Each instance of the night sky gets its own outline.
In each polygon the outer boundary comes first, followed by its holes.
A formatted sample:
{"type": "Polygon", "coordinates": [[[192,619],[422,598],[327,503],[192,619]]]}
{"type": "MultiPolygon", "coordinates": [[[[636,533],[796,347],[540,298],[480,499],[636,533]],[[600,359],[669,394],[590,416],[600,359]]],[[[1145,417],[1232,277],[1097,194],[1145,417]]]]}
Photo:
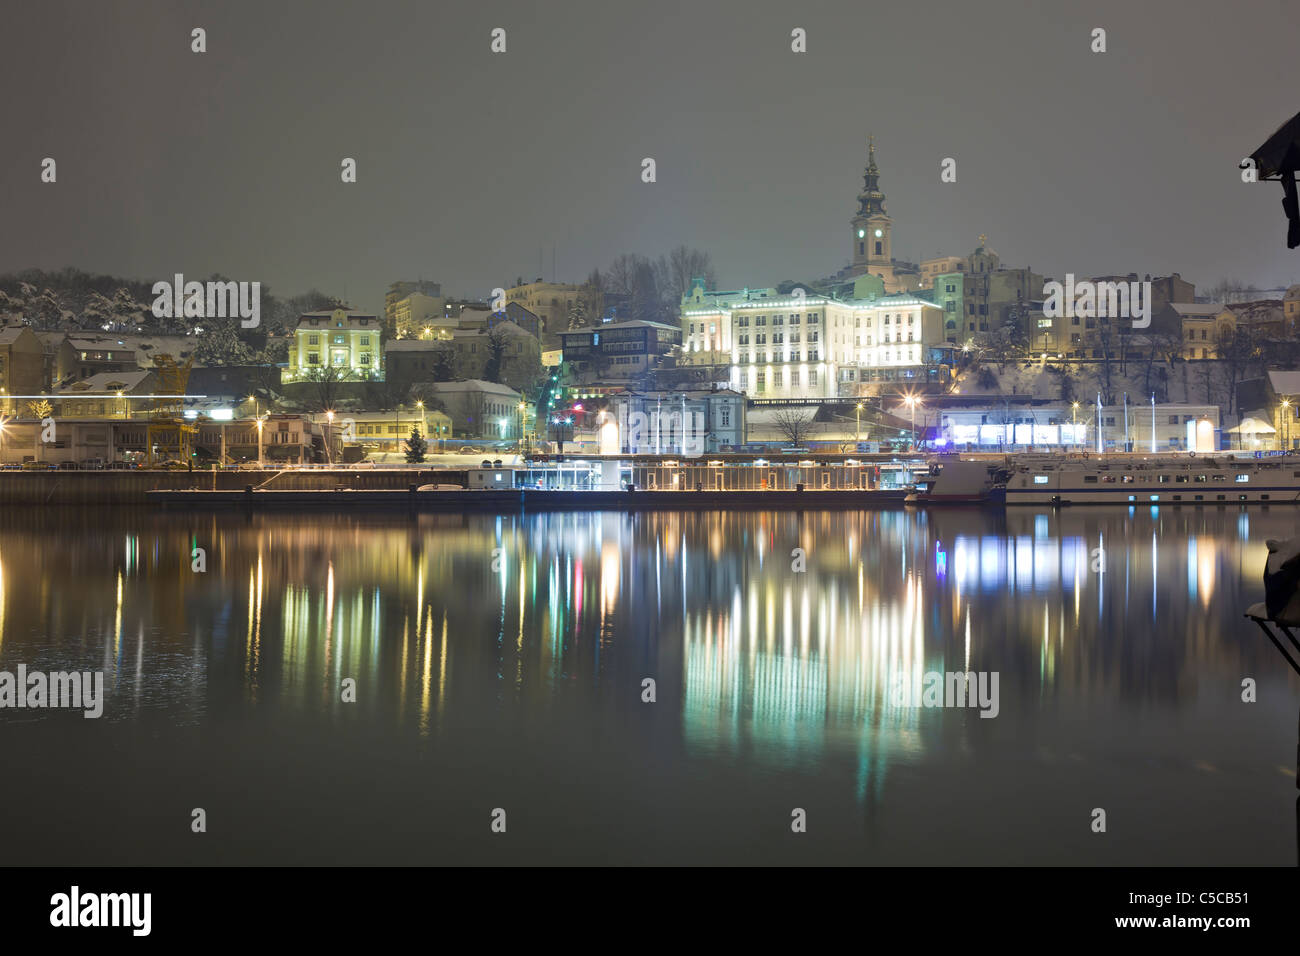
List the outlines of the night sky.
{"type": "Polygon", "coordinates": [[[1300,281],[1300,251],[1286,251],[1280,185],[1241,183],[1237,163],[1300,108],[1300,5],[1294,1],[1094,3],[602,2],[483,3],[49,2],[12,4],[3,17],[4,136],[0,136],[0,271],[68,266],[147,279],[218,272],[289,295],[315,287],[376,311],[389,281],[422,278],[439,280],[448,294],[478,297],[539,273],[574,282],[623,251],[657,255],[682,242],[711,252],[722,288],[816,278],[845,265],[869,132],[874,134],[898,259],[968,254],[984,232],[1005,263],[1057,275],[1179,271],[1203,289],[1228,276],[1269,288],[1300,281]],[[40,183],[40,162],[47,155],[58,161],[58,183],[40,183]],[[358,183],[339,182],[342,157],[358,160],[358,183]],[[190,52],[190,29],[206,28],[208,53],[190,52]],[[490,30],[508,30],[508,52],[490,53],[490,30]],[[958,160],[957,184],[939,182],[944,157],[958,160]],[[794,26],[808,31],[808,53],[789,51],[794,26]],[[656,158],[658,182],[641,183],[641,158],[656,158]],[[1106,28],[1108,53],[1090,52],[1092,28],[1106,28]]]}

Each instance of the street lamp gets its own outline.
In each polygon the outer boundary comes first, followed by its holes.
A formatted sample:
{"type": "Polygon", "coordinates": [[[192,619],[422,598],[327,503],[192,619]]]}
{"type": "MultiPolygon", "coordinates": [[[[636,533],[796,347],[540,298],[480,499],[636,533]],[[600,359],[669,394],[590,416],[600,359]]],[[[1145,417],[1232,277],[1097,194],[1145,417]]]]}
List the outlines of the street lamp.
{"type": "Polygon", "coordinates": [[[1078,444],[1077,425],[1077,412],[1080,406],[1079,401],[1072,401],[1072,429],[1071,444],[1078,444]]]}
{"type": "Polygon", "coordinates": [[[521,401],[518,406],[519,416],[519,433],[518,435],[520,448],[523,449],[524,445],[524,416],[526,409],[526,401],[521,401]]]}
{"type": "Polygon", "coordinates": [[[860,442],[860,413],[863,408],[863,404],[860,402],[856,404],[855,415],[856,420],[855,427],[855,443],[860,442]]]}
{"type": "Polygon", "coordinates": [[[1156,429],[1156,407],[1154,391],[1151,395],[1152,423],[1151,446],[1151,451],[1153,454],[1157,452],[1156,429]]]}
{"type": "Polygon", "coordinates": [[[326,410],[327,425],[326,434],[326,442],[327,462],[332,465],[332,424],[335,414],[333,410],[326,410]]]}
{"type": "Polygon", "coordinates": [[[1284,399],[1281,404],[1283,411],[1283,418],[1285,438],[1285,450],[1289,450],[1290,443],[1289,436],[1289,419],[1291,403],[1289,399],[1284,399]]]}
{"type": "Polygon", "coordinates": [[[264,422],[260,416],[256,418],[256,424],[258,435],[258,462],[259,468],[264,467],[263,440],[263,432],[264,422]]]}
{"type": "Polygon", "coordinates": [[[905,402],[911,410],[911,430],[912,430],[910,451],[915,451],[916,443],[915,420],[915,411],[918,404],[920,404],[920,399],[913,395],[909,395],[905,397],[905,402]]]}

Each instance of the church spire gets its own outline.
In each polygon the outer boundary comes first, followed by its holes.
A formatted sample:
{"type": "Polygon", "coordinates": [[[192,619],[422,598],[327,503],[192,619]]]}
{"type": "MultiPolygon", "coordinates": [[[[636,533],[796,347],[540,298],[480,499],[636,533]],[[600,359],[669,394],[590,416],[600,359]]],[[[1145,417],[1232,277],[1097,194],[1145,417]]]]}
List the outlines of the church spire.
{"type": "Polygon", "coordinates": [[[885,215],[884,195],[879,186],[879,170],[876,163],[874,148],[874,136],[869,136],[869,159],[864,176],[864,188],[858,197],[860,205],[859,215],[865,217],[876,215],[885,215]]]}

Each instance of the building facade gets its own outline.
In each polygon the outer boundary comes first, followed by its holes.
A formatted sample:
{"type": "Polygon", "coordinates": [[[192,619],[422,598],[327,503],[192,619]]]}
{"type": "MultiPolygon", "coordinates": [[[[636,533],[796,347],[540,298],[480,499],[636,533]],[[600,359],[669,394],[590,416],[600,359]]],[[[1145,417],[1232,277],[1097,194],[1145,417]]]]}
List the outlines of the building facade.
{"type": "Polygon", "coordinates": [[[440,296],[431,296],[416,291],[386,305],[386,322],[391,322],[396,336],[401,337],[418,335],[422,329],[434,322],[440,322],[445,316],[446,301],[440,296]]]}
{"type": "Polygon", "coordinates": [[[7,413],[13,414],[11,396],[44,394],[49,384],[45,376],[44,344],[29,327],[18,325],[12,325],[0,329],[0,405],[7,413]]]}
{"type": "Polygon", "coordinates": [[[385,295],[385,308],[384,323],[386,336],[391,338],[398,334],[398,318],[399,304],[414,294],[434,299],[443,299],[440,283],[424,280],[416,281],[399,281],[391,283],[385,295]]]}
{"type": "Polygon", "coordinates": [[[1190,443],[1188,426],[1207,419],[1218,433],[1220,426],[1220,409],[1213,405],[1171,404],[1135,404],[1101,407],[1083,401],[1076,406],[1071,403],[1012,404],[944,408],[930,414],[927,420],[938,422],[938,446],[961,450],[1014,451],[1057,449],[1087,451],[1180,452],[1195,447],[1190,443]]]}
{"type": "Polygon", "coordinates": [[[428,395],[441,403],[451,421],[454,437],[496,440],[516,439],[520,437],[528,409],[519,407],[524,404],[521,394],[505,385],[478,380],[433,383],[425,386],[428,395]]]}
{"type": "Polygon", "coordinates": [[[615,382],[633,379],[651,370],[682,342],[680,327],[644,320],[631,320],[588,327],[561,333],[563,359],[573,383],[594,382],[615,382]]]}
{"type": "Polygon", "coordinates": [[[905,384],[918,387],[940,381],[939,368],[947,362],[941,309],[930,301],[905,293],[869,299],[844,301],[818,296],[760,297],[728,301],[716,307],[683,309],[684,360],[706,355],[725,367],[728,387],[755,399],[854,397],[905,384]]]}
{"type": "Polygon", "coordinates": [[[339,381],[383,381],[382,329],[377,316],[356,313],[340,308],[303,314],[300,318],[289,351],[287,370],[281,375],[284,382],[308,381],[323,374],[334,374],[339,381]]]}
{"type": "Polygon", "coordinates": [[[746,399],[740,393],[726,389],[665,392],[625,392],[612,395],[603,420],[597,427],[602,453],[633,454],[655,454],[695,456],[723,451],[745,443],[746,437],[746,399]]]}
{"type": "Polygon", "coordinates": [[[536,281],[515,286],[504,291],[507,303],[516,303],[537,317],[541,324],[540,337],[549,344],[552,338],[567,330],[570,312],[577,303],[583,292],[582,285],[551,282],[545,282],[539,277],[536,281]]]}

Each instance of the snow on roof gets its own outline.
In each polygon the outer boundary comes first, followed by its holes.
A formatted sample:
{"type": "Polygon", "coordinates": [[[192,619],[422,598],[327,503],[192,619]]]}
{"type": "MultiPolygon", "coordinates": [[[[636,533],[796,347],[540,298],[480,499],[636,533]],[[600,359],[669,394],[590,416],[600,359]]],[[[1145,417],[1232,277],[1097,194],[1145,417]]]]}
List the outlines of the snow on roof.
{"type": "Polygon", "coordinates": [[[114,393],[118,391],[129,391],[140,386],[153,372],[145,370],[123,372],[102,372],[54,390],[60,395],[72,395],[82,393],[114,393]]]}
{"type": "Polygon", "coordinates": [[[1269,370],[1268,375],[1270,386],[1277,395],[1293,395],[1300,394],[1300,370],[1269,370]]]}
{"type": "Polygon", "coordinates": [[[1216,315],[1224,311],[1225,307],[1221,304],[1181,303],[1170,303],[1170,305],[1175,311],[1181,315],[1216,315]]]}
{"type": "Polygon", "coordinates": [[[507,385],[474,379],[467,379],[454,382],[445,382],[431,383],[425,387],[437,392],[447,391],[451,392],[473,390],[518,396],[518,392],[507,385]]]}

